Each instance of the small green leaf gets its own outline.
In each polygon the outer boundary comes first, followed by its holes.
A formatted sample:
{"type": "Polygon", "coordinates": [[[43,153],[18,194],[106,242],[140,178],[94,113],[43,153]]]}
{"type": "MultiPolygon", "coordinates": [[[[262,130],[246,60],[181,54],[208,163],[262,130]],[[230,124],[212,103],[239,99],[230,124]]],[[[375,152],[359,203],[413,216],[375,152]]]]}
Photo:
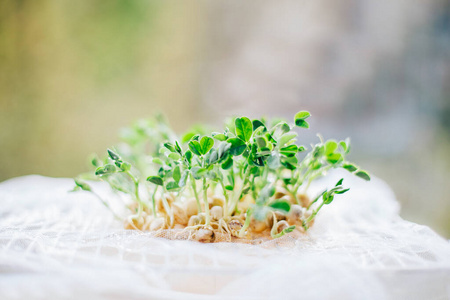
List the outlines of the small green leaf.
{"type": "Polygon", "coordinates": [[[109,155],[112,160],[120,160],[120,156],[116,153],[110,149],[107,149],[107,151],[109,155]]]}
{"type": "Polygon", "coordinates": [[[172,190],[180,188],[179,187],[179,185],[174,181],[169,181],[166,185],[166,189],[168,190],[172,190]]]}
{"type": "Polygon", "coordinates": [[[298,147],[295,145],[291,145],[284,147],[280,149],[280,153],[288,157],[292,157],[296,155],[298,151],[298,147]]]}
{"type": "Polygon", "coordinates": [[[179,145],[178,141],[175,141],[175,148],[177,152],[181,155],[182,154],[182,150],[180,145],[179,145]]]}
{"type": "Polygon", "coordinates": [[[74,180],[76,185],[76,186],[85,191],[90,191],[92,190],[90,186],[86,183],[79,180],[80,179],[76,179],[74,180]]]}
{"type": "Polygon", "coordinates": [[[246,142],[248,142],[250,139],[252,135],[253,131],[253,126],[251,120],[246,117],[240,117],[242,118],[237,118],[235,119],[236,133],[237,137],[238,137],[246,142]]]}
{"type": "Polygon", "coordinates": [[[172,176],[175,181],[175,182],[179,182],[181,178],[181,171],[180,166],[176,166],[173,171],[173,175],[172,176]]]}
{"type": "Polygon", "coordinates": [[[180,159],[181,158],[180,154],[176,152],[173,152],[169,154],[168,157],[173,160],[176,161],[180,159]]]}
{"type": "Polygon", "coordinates": [[[325,145],[325,152],[327,156],[333,154],[337,148],[338,146],[337,142],[333,140],[328,140],[325,145]]]}
{"type": "Polygon", "coordinates": [[[243,189],[241,194],[244,195],[248,193],[250,191],[251,187],[249,187],[251,186],[247,187],[244,189],[243,189]]]}
{"type": "Polygon", "coordinates": [[[283,232],[284,234],[292,232],[294,229],[295,231],[296,226],[295,225],[291,225],[293,226],[290,226],[284,229],[283,232]]]}
{"type": "Polygon", "coordinates": [[[269,204],[269,206],[276,210],[282,211],[286,213],[290,211],[290,203],[288,201],[282,200],[278,200],[280,201],[276,201],[269,204]]]}
{"type": "Polygon", "coordinates": [[[178,183],[180,187],[182,187],[186,186],[186,185],[188,178],[189,172],[188,170],[184,170],[182,175],[178,183]]]}
{"type": "Polygon", "coordinates": [[[201,151],[201,152],[203,155],[209,152],[210,150],[214,145],[214,141],[211,137],[205,136],[203,136],[200,141],[201,151]]]}
{"type": "Polygon", "coordinates": [[[111,164],[107,164],[103,166],[96,169],[95,174],[100,176],[105,175],[112,174],[117,172],[117,169],[115,165],[111,164]]]}
{"type": "Polygon", "coordinates": [[[234,190],[233,186],[229,185],[226,185],[225,188],[226,190],[233,191],[234,190]]]}
{"type": "Polygon", "coordinates": [[[369,180],[371,179],[369,174],[365,171],[361,170],[357,172],[356,171],[355,175],[367,181],[371,181],[369,180]]]}
{"type": "Polygon", "coordinates": [[[226,141],[227,137],[226,138],[225,134],[214,132],[213,131],[212,136],[213,138],[220,141],[226,141]]]}
{"type": "Polygon", "coordinates": [[[232,155],[234,156],[238,156],[242,154],[246,148],[247,147],[245,143],[242,139],[238,138],[230,138],[226,141],[231,144],[231,146],[229,150],[232,155]]]}
{"type": "Polygon", "coordinates": [[[327,195],[327,193],[325,193],[323,197],[323,200],[324,204],[328,205],[329,204],[334,200],[334,195],[327,195]]]}
{"type": "Polygon", "coordinates": [[[281,163],[280,158],[278,153],[272,153],[267,160],[267,164],[269,168],[273,170],[277,170],[280,166],[281,168],[281,163]]]}
{"type": "Polygon", "coordinates": [[[327,161],[332,164],[335,164],[341,161],[342,159],[342,155],[339,153],[333,153],[327,156],[327,161]]]}
{"type": "Polygon", "coordinates": [[[191,170],[192,174],[194,178],[194,179],[198,180],[202,178],[206,175],[207,171],[207,169],[198,167],[193,167],[191,170]]]}
{"type": "Polygon", "coordinates": [[[192,156],[193,156],[192,152],[189,150],[187,150],[184,155],[186,159],[189,163],[190,165],[192,161],[192,156]]]}
{"type": "Polygon", "coordinates": [[[284,134],[279,138],[277,145],[277,147],[281,148],[282,147],[286,145],[287,143],[291,143],[296,140],[293,139],[297,136],[297,133],[293,132],[289,132],[284,134]]]}
{"type": "Polygon", "coordinates": [[[301,111],[297,113],[294,118],[295,124],[296,126],[305,128],[309,128],[309,123],[306,121],[305,121],[309,116],[310,118],[310,113],[307,111],[301,111]]]}
{"type": "Polygon", "coordinates": [[[308,129],[310,126],[308,122],[304,120],[300,119],[296,120],[296,126],[308,129]]]}
{"type": "Polygon", "coordinates": [[[156,157],[155,156],[152,160],[153,163],[162,165],[164,164],[162,160],[160,158],[156,157]]]}
{"type": "Polygon", "coordinates": [[[267,129],[265,125],[262,121],[256,119],[252,121],[252,123],[253,131],[254,131],[260,127],[263,127],[263,132],[267,131],[267,129]]]}
{"type": "Polygon", "coordinates": [[[119,160],[114,162],[116,163],[115,164],[121,171],[126,172],[130,170],[131,169],[131,165],[130,163],[119,160]]]}
{"type": "Polygon", "coordinates": [[[91,160],[91,164],[95,167],[100,167],[102,164],[98,157],[95,155],[94,155],[91,160]]]}
{"type": "Polygon", "coordinates": [[[231,145],[231,144],[226,142],[222,142],[219,144],[218,151],[218,155],[219,159],[222,159],[228,150],[230,149],[231,145]]]}
{"type": "Polygon", "coordinates": [[[334,193],[336,194],[343,194],[350,190],[348,187],[347,189],[339,190],[334,193]]]}
{"type": "Polygon", "coordinates": [[[197,156],[201,156],[202,154],[202,152],[200,144],[197,140],[191,140],[188,145],[190,150],[193,151],[191,152],[197,155],[197,156]]]}
{"type": "Polygon", "coordinates": [[[222,169],[226,170],[230,169],[233,165],[233,161],[232,156],[229,156],[221,166],[222,169]]]}
{"type": "Polygon", "coordinates": [[[355,165],[351,164],[344,164],[343,167],[345,169],[349,171],[349,172],[353,172],[357,170],[358,169],[355,165]]]}
{"type": "Polygon", "coordinates": [[[219,157],[218,153],[214,148],[211,152],[211,155],[209,157],[209,164],[213,164],[218,161],[219,157]]]}
{"type": "Polygon", "coordinates": [[[163,180],[160,176],[150,176],[147,178],[147,182],[148,181],[157,185],[163,186],[164,185],[163,180]]]}
{"type": "Polygon", "coordinates": [[[256,136],[255,141],[259,148],[263,148],[267,147],[268,141],[266,137],[262,136],[263,137],[257,137],[256,136]]]}
{"type": "Polygon", "coordinates": [[[344,179],[342,177],[336,184],[335,186],[337,187],[338,186],[342,185],[344,179]]]}
{"type": "Polygon", "coordinates": [[[172,152],[176,152],[175,146],[171,143],[167,142],[163,144],[165,148],[166,148],[170,151],[172,152]]]}

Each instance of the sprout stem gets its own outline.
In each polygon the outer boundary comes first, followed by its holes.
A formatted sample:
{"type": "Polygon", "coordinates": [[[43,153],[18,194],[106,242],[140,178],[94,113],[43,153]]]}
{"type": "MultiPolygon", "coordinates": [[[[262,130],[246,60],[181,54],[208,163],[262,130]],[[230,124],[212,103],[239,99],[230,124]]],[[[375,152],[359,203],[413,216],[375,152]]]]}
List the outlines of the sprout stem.
{"type": "Polygon", "coordinates": [[[249,226],[251,221],[252,213],[252,209],[248,209],[246,215],[246,219],[243,226],[240,231],[239,233],[239,237],[241,238],[244,237],[245,233],[245,232],[249,226]]]}
{"type": "Polygon", "coordinates": [[[235,198],[233,200],[232,204],[229,208],[227,215],[231,215],[232,213],[236,208],[239,201],[247,179],[250,174],[250,167],[248,167],[244,175],[244,177],[242,181],[242,184],[240,188],[238,193],[235,194],[235,198]]]}
{"type": "Polygon", "coordinates": [[[206,178],[203,178],[203,197],[205,208],[205,223],[206,227],[209,227],[210,225],[210,218],[209,205],[207,195],[207,191],[206,178]]]}
{"type": "Polygon", "coordinates": [[[156,202],[155,198],[156,194],[157,191],[159,186],[157,184],[155,188],[155,189],[152,195],[152,209],[154,218],[156,218],[157,214],[156,216],[156,202]]]}
{"type": "Polygon", "coordinates": [[[197,192],[196,183],[194,178],[192,174],[190,174],[192,186],[192,188],[197,204],[198,211],[199,213],[202,212],[201,206],[198,193],[197,192]]]}

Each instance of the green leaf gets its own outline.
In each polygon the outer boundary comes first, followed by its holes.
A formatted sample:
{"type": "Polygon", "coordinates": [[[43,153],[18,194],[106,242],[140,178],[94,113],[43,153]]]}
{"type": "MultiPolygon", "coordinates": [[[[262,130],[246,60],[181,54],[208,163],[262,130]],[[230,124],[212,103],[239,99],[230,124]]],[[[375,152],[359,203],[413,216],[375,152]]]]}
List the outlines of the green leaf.
{"type": "Polygon", "coordinates": [[[234,190],[233,186],[229,185],[226,185],[225,188],[226,190],[233,191],[234,190]]]}
{"type": "Polygon", "coordinates": [[[163,186],[164,185],[163,180],[160,176],[150,176],[147,178],[147,182],[148,181],[157,185],[163,186]]]}
{"type": "Polygon", "coordinates": [[[289,132],[284,134],[279,138],[277,145],[280,148],[287,144],[287,143],[292,142],[293,142],[293,140],[297,135],[297,133],[293,132],[289,132]]]}
{"type": "Polygon", "coordinates": [[[259,128],[259,127],[263,127],[263,132],[267,131],[267,129],[265,125],[262,121],[256,119],[252,121],[252,123],[253,131],[257,131],[255,130],[259,128]]]}
{"type": "Polygon", "coordinates": [[[191,140],[188,145],[190,150],[193,151],[191,152],[197,155],[197,156],[201,156],[202,155],[202,151],[200,143],[196,140],[191,140]]]}
{"type": "Polygon", "coordinates": [[[327,156],[327,161],[332,164],[335,164],[341,161],[342,159],[342,155],[339,153],[333,153],[327,156]]]}
{"type": "Polygon", "coordinates": [[[156,157],[155,156],[152,160],[153,163],[162,165],[164,164],[162,160],[160,158],[156,157]]]}
{"type": "Polygon", "coordinates": [[[267,160],[267,164],[270,169],[275,170],[281,167],[280,157],[279,157],[278,153],[272,153],[267,160]]]}
{"type": "Polygon", "coordinates": [[[252,135],[253,131],[253,126],[251,120],[246,117],[240,117],[242,118],[237,118],[235,119],[236,133],[237,137],[238,137],[246,142],[248,142],[250,139],[252,135]]]}
{"type": "Polygon", "coordinates": [[[356,171],[355,175],[367,181],[371,181],[369,180],[371,179],[369,174],[365,171],[363,170],[361,170],[357,172],[356,171]]]}
{"type": "Polygon", "coordinates": [[[181,155],[182,154],[182,150],[178,142],[179,141],[175,141],[175,148],[177,152],[181,155]]]}
{"type": "Polygon", "coordinates": [[[297,113],[294,118],[295,124],[296,126],[305,128],[309,128],[309,123],[306,121],[305,121],[309,116],[310,118],[310,113],[307,111],[301,111],[297,113]]]}
{"type": "Polygon", "coordinates": [[[245,143],[242,139],[238,138],[230,138],[226,141],[231,144],[231,146],[229,150],[232,155],[234,156],[238,156],[242,154],[246,148],[247,147],[245,143]]]}
{"type": "Polygon", "coordinates": [[[186,154],[184,155],[187,160],[189,163],[190,165],[191,163],[193,154],[192,153],[190,150],[188,150],[184,153],[186,154]]]}
{"type": "Polygon", "coordinates": [[[91,164],[95,167],[100,167],[102,164],[98,157],[95,155],[94,155],[91,160],[91,164]]]}
{"type": "Polygon", "coordinates": [[[342,185],[344,179],[342,177],[336,184],[335,186],[337,187],[338,186],[342,185]]]}
{"type": "Polygon", "coordinates": [[[295,145],[291,145],[284,147],[280,149],[280,153],[288,157],[292,157],[296,155],[298,151],[298,147],[295,145]]]}
{"type": "Polygon", "coordinates": [[[290,226],[284,229],[283,232],[284,234],[292,232],[294,229],[295,231],[296,226],[295,225],[291,225],[293,226],[290,226]]]}
{"type": "Polygon", "coordinates": [[[116,153],[110,149],[107,149],[107,151],[109,155],[112,160],[120,160],[120,156],[116,153]]]}
{"type": "Polygon", "coordinates": [[[119,160],[114,162],[116,163],[115,164],[121,171],[126,172],[130,170],[131,169],[131,165],[130,163],[119,160]]]}
{"type": "Polygon", "coordinates": [[[339,190],[334,193],[338,194],[343,194],[350,190],[348,187],[347,189],[339,190]]]}
{"type": "Polygon", "coordinates": [[[85,191],[90,191],[92,190],[90,186],[86,183],[79,180],[80,179],[76,179],[74,180],[76,185],[76,186],[85,191]]]}
{"type": "Polygon", "coordinates": [[[296,126],[308,129],[310,126],[308,122],[304,120],[300,119],[298,119],[298,121],[297,119],[295,123],[296,125],[296,126]]]}
{"type": "Polygon", "coordinates": [[[247,194],[250,190],[251,187],[249,187],[251,186],[247,187],[244,189],[242,191],[241,195],[243,195],[247,194]]]}
{"type": "Polygon", "coordinates": [[[262,136],[263,137],[257,137],[256,136],[255,141],[259,148],[263,148],[267,147],[268,141],[266,137],[262,136]]]}
{"type": "Polygon", "coordinates": [[[182,187],[186,186],[186,185],[188,178],[189,172],[188,170],[184,170],[180,179],[178,183],[180,187],[182,187]]]}
{"type": "Polygon", "coordinates": [[[325,145],[325,152],[327,156],[333,154],[337,148],[338,146],[337,142],[333,140],[328,140],[325,145]]]}
{"type": "Polygon", "coordinates": [[[233,161],[232,156],[229,156],[221,166],[222,169],[226,170],[230,169],[233,165],[233,161]]]}
{"type": "Polygon", "coordinates": [[[353,172],[357,170],[358,169],[355,165],[351,164],[344,164],[343,167],[345,169],[349,171],[349,172],[353,172]]]}
{"type": "Polygon", "coordinates": [[[228,150],[230,149],[231,145],[230,143],[226,142],[222,142],[219,144],[218,151],[218,155],[219,159],[222,159],[228,150]]]}
{"type": "Polygon", "coordinates": [[[181,178],[181,171],[180,166],[176,166],[173,171],[173,175],[172,176],[175,181],[175,182],[179,182],[181,178]]]}
{"type": "Polygon", "coordinates": [[[325,193],[323,197],[323,200],[324,204],[328,205],[329,204],[334,200],[334,195],[327,195],[327,193],[325,193]]]}
{"type": "Polygon", "coordinates": [[[172,190],[180,188],[179,187],[179,185],[174,181],[169,181],[166,185],[166,189],[168,190],[172,190]]]}
{"type": "Polygon", "coordinates": [[[176,161],[180,159],[181,158],[180,154],[176,152],[173,152],[169,154],[168,157],[173,160],[176,161]]]}
{"type": "Polygon", "coordinates": [[[286,133],[290,131],[291,129],[289,125],[289,124],[284,121],[281,121],[275,125],[272,129],[271,131],[272,135],[277,137],[281,136],[286,133]]]}
{"type": "Polygon", "coordinates": [[[273,202],[269,204],[270,207],[276,210],[282,211],[286,213],[290,211],[290,204],[288,201],[284,200],[279,200],[274,202],[273,202]]]}
{"type": "Polygon", "coordinates": [[[227,138],[225,134],[214,132],[213,131],[212,136],[213,138],[218,140],[221,141],[226,141],[227,138]]]}
{"type": "Polygon", "coordinates": [[[219,157],[219,154],[218,153],[214,148],[211,152],[211,154],[209,158],[209,164],[213,164],[218,161],[219,157]]]}
{"type": "Polygon", "coordinates": [[[203,136],[200,141],[201,151],[201,152],[203,155],[209,152],[210,150],[214,145],[214,141],[211,137],[205,136],[203,136]]]}
{"type": "Polygon", "coordinates": [[[172,152],[176,152],[175,146],[171,143],[167,142],[163,144],[165,148],[166,148],[170,151],[172,152]]]}
{"type": "Polygon", "coordinates": [[[107,164],[103,166],[96,169],[95,174],[100,176],[105,175],[112,174],[117,172],[117,169],[115,165],[111,164],[107,164]]]}
{"type": "Polygon", "coordinates": [[[202,178],[206,175],[207,171],[207,169],[198,167],[193,167],[191,170],[192,174],[194,178],[194,179],[198,180],[202,178]]]}

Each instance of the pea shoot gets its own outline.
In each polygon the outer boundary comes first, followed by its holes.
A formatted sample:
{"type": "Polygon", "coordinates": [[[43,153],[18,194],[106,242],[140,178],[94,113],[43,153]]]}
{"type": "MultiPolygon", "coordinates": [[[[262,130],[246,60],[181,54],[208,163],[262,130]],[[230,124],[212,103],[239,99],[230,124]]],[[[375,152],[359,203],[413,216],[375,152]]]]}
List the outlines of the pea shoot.
{"type": "MultiPolygon", "coordinates": [[[[104,160],[94,157],[91,161],[95,169],[94,173],[81,175],[75,180],[75,189],[93,193],[109,209],[108,201],[99,196],[86,181],[99,180],[106,182],[124,201],[127,215],[123,218],[127,229],[155,231],[174,229],[180,233],[189,232],[189,238],[203,242],[214,242],[217,232],[228,235],[230,240],[268,238],[277,238],[294,231],[305,232],[312,226],[317,215],[323,207],[332,203],[336,196],[346,193],[350,189],[343,187],[343,179],[339,180],[335,186],[310,199],[308,190],[313,181],[325,175],[331,169],[342,168],[366,181],[370,180],[369,173],[346,159],[350,151],[350,140],[324,140],[319,134],[317,143],[308,147],[298,143],[299,133],[310,128],[308,119],[311,115],[308,111],[301,111],[294,115],[293,123],[278,119],[270,122],[263,118],[252,120],[246,116],[238,117],[227,123],[221,131],[212,131],[198,125],[180,137],[173,132],[163,117],[139,121],[122,131],[122,143],[113,149],[108,149],[104,160]]],[[[113,212],[118,219],[118,214],[113,212]]]]}

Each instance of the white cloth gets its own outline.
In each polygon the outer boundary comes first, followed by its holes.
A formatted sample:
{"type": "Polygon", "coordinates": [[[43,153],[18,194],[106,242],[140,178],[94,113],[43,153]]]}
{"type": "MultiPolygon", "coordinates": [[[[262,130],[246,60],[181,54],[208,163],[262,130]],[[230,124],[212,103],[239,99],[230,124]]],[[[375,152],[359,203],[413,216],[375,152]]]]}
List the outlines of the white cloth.
{"type": "MultiPolygon", "coordinates": [[[[67,193],[73,186],[72,179],[44,177],[33,175],[11,179],[0,184],[0,299],[261,299],[450,299],[450,244],[427,227],[402,220],[398,215],[399,207],[392,192],[386,184],[377,178],[367,182],[340,171],[335,171],[311,186],[311,196],[334,184],[340,177],[345,177],[344,186],[352,188],[347,194],[337,196],[332,204],[323,208],[308,234],[296,240],[288,236],[260,245],[250,245],[225,243],[203,244],[187,241],[173,241],[152,237],[149,233],[124,230],[122,226],[96,198],[87,192],[67,193]]],[[[108,193],[102,184],[96,186],[103,194],[108,193]]]]}

